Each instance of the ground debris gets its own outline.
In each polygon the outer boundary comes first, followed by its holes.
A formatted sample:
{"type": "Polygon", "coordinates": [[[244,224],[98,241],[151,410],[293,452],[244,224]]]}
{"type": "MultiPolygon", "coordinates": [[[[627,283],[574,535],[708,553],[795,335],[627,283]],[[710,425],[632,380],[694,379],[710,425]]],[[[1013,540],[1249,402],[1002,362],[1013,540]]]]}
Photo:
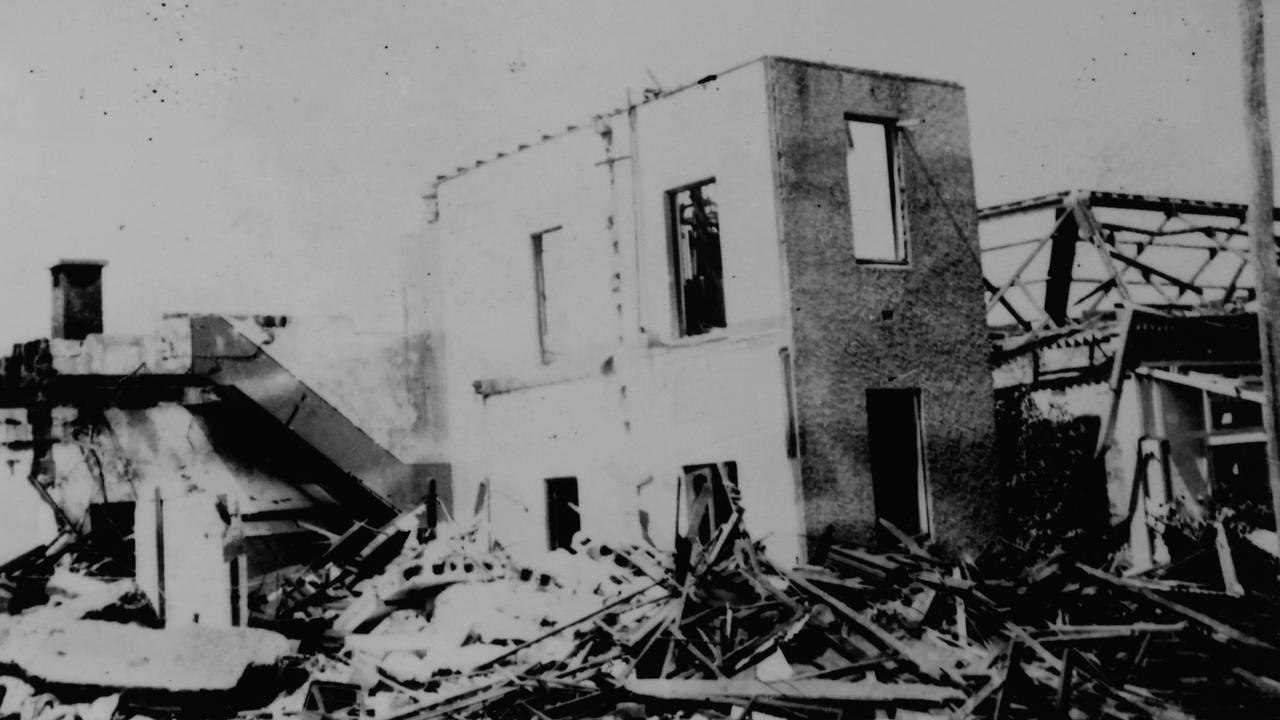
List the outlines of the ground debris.
{"type": "MultiPolygon", "coordinates": [[[[1065,550],[1029,563],[995,555],[958,560],[933,554],[923,541],[888,527],[889,548],[822,539],[812,565],[776,568],[742,528],[740,509],[715,529],[700,521],[697,502],[688,526],[700,530],[677,538],[675,552],[597,542],[579,533],[571,551],[525,553],[490,541],[482,528],[423,524],[420,513],[407,513],[384,528],[364,528],[337,539],[325,555],[299,571],[257,610],[256,621],[300,641],[296,651],[281,645],[255,661],[289,667],[273,677],[275,700],[260,708],[243,701],[204,716],[265,720],[342,717],[379,720],[484,719],[878,717],[919,718],[1160,718],[1266,716],[1280,691],[1280,628],[1273,598],[1153,572],[1125,578],[1100,569],[1065,550]]],[[[222,630],[131,627],[78,617],[119,603],[129,586],[45,563],[47,602],[6,621],[11,636],[0,655],[47,646],[75,654],[87,646],[36,635],[155,633],[166,642],[213,648],[216,640],[179,637],[183,633],[222,630]]],[[[99,687],[97,696],[67,699],[68,717],[186,716],[185,707],[139,703],[128,686],[55,677],[57,661],[37,673],[28,659],[9,664],[22,674],[15,697],[40,695],[49,687],[99,687]],[[119,707],[93,704],[108,689],[124,690],[119,707]]],[[[163,672],[135,682],[155,687],[163,672]]],[[[222,686],[238,686],[229,669],[222,686]]]]}

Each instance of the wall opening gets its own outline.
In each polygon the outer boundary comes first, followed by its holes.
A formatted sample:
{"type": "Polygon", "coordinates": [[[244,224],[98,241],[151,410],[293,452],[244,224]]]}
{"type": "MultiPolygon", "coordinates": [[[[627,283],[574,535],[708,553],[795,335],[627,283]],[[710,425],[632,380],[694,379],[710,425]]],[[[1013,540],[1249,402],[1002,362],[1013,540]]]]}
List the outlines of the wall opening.
{"type": "Polygon", "coordinates": [[[574,535],[581,529],[581,522],[579,510],[578,482],[576,477],[561,477],[546,479],[548,544],[550,550],[571,549],[574,535]]]}
{"type": "Polygon", "coordinates": [[[557,260],[559,254],[564,252],[561,228],[557,227],[532,235],[532,242],[535,280],[536,314],[540,359],[543,364],[549,363],[561,349],[560,344],[567,330],[566,301],[560,287],[554,283],[551,290],[548,285],[548,274],[554,275],[561,264],[557,260]]]}
{"type": "Polygon", "coordinates": [[[928,534],[929,528],[926,468],[924,460],[924,437],[921,419],[920,391],[916,389],[868,389],[866,393],[868,430],[868,442],[875,506],[877,518],[887,520],[904,532],[913,535],[928,534]]]}
{"type": "Polygon", "coordinates": [[[675,280],[675,301],[679,333],[683,336],[699,335],[726,326],[724,285],[715,179],[705,181],[668,192],[667,200],[672,246],[673,272],[675,280]]]}
{"type": "Polygon", "coordinates": [[[87,516],[94,539],[92,553],[111,564],[104,566],[108,574],[114,573],[123,576],[133,575],[136,571],[136,559],[134,542],[135,502],[131,501],[92,502],[88,508],[87,516]]]}
{"type": "Polygon", "coordinates": [[[908,261],[899,202],[900,184],[897,157],[897,126],[893,120],[859,118],[846,118],[846,165],[852,226],[852,240],[856,259],[860,262],[902,264],[908,261]]]}
{"type": "Polygon", "coordinates": [[[780,349],[779,353],[782,365],[784,389],[786,404],[786,420],[785,441],[787,458],[792,459],[799,457],[799,448],[798,425],[796,418],[796,404],[793,374],[793,365],[790,349],[785,347],[780,349]]]}
{"type": "Polygon", "coordinates": [[[1214,502],[1222,507],[1231,508],[1237,516],[1257,528],[1275,530],[1275,518],[1271,506],[1271,496],[1268,481],[1265,442],[1242,442],[1238,443],[1211,445],[1209,449],[1209,463],[1212,475],[1214,502]]]}
{"type": "Polygon", "coordinates": [[[704,545],[709,544],[718,528],[729,520],[733,513],[738,495],[738,483],[736,462],[730,461],[721,463],[683,466],[683,477],[690,530],[695,532],[696,539],[704,545]]]}

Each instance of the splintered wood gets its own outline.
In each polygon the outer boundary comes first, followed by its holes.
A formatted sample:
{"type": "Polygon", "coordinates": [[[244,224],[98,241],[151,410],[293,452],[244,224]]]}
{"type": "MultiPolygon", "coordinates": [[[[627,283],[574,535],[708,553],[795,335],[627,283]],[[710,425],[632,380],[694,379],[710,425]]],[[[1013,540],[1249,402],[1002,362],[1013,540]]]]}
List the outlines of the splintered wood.
{"type": "MultiPolygon", "coordinates": [[[[707,525],[707,503],[695,498],[688,528],[669,553],[648,546],[609,546],[578,535],[570,552],[520,553],[480,540],[487,532],[415,528],[411,514],[382,529],[365,528],[334,539],[333,547],[256,606],[255,621],[301,642],[299,652],[284,664],[304,671],[305,681],[281,682],[279,698],[265,708],[238,712],[243,718],[342,717],[382,720],[474,719],[681,718],[1114,718],[1267,717],[1280,694],[1280,613],[1274,600],[1259,593],[1236,566],[1225,577],[1214,563],[1207,584],[1169,579],[1156,572],[1121,578],[1066,552],[1032,562],[1007,552],[959,562],[936,555],[923,542],[889,525],[890,548],[819,539],[810,565],[776,568],[745,532],[737,504],[718,525],[707,525]]],[[[61,613],[37,606],[12,619],[43,617],[49,633],[83,620],[64,616],[77,604],[64,598],[61,613]]],[[[180,703],[150,708],[121,687],[120,708],[157,717],[181,715],[180,703]]],[[[1201,552],[1210,559],[1229,553],[1227,533],[1218,527],[1201,552]]],[[[101,584],[66,582],[65,573],[54,585],[82,593],[101,584]]],[[[16,660],[12,672],[35,684],[40,675],[16,660]]]]}
{"type": "MultiPolygon", "coordinates": [[[[345,648],[379,648],[382,654],[334,656],[384,680],[364,687],[369,696],[381,694],[388,709],[380,717],[409,720],[443,717],[568,719],[611,715],[665,717],[854,717],[973,718],[1214,717],[1219,711],[1258,712],[1277,697],[1276,632],[1238,581],[1219,590],[1153,578],[1122,578],[1077,561],[1065,553],[1024,567],[999,557],[959,563],[933,555],[920,541],[885,522],[896,548],[875,547],[820,538],[813,556],[818,564],[782,569],[771,564],[743,529],[741,507],[735,507],[720,524],[709,528],[707,497],[697,497],[675,552],[579,543],[578,558],[605,564],[610,582],[583,584],[576,571],[543,577],[539,589],[563,602],[572,586],[594,598],[593,609],[571,619],[544,620],[537,632],[501,641],[479,660],[448,669],[430,657],[485,645],[485,632],[449,648],[432,629],[405,638],[382,634],[369,609],[345,636],[345,648]],[[404,649],[421,656],[419,664],[393,660],[404,649]]],[[[469,557],[490,569],[491,578],[453,578],[451,582],[486,582],[498,593],[496,578],[531,575],[522,563],[486,547],[456,543],[446,552],[436,540],[437,554],[469,557]]],[[[313,618],[323,618],[335,602],[348,615],[364,595],[347,585],[319,582],[326,604],[297,597],[291,605],[313,618]]],[[[406,597],[398,588],[416,582],[419,589],[443,583],[407,571],[401,557],[379,576],[397,578],[384,595],[406,597]]],[[[370,576],[349,565],[335,574],[341,577],[370,576]]],[[[1226,537],[1220,532],[1209,550],[1220,555],[1226,537]]]]}

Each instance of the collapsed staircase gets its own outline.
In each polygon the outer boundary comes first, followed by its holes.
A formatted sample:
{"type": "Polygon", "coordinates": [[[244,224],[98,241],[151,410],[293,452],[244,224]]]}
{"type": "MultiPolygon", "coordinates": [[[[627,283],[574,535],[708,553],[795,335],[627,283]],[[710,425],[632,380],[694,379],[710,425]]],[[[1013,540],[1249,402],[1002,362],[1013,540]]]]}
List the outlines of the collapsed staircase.
{"type": "Polygon", "coordinates": [[[441,477],[439,465],[405,463],[372,438],[353,421],[221,315],[197,315],[191,317],[191,373],[210,382],[219,399],[245,407],[246,412],[266,413],[296,438],[327,460],[335,472],[312,479],[347,510],[374,525],[387,522],[398,514],[425,502],[433,515],[437,501],[448,507],[448,477],[441,477]]]}

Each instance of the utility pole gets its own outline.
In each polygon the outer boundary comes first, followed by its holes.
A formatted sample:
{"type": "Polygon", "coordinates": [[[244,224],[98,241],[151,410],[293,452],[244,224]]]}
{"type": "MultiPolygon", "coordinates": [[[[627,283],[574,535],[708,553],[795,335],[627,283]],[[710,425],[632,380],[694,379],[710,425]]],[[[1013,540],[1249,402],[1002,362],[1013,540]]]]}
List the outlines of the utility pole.
{"type": "Polygon", "coordinates": [[[1253,247],[1253,265],[1257,295],[1260,352],[1264,391],[1263,423],[1266,436],[1267,467],[1274,516],[1280,531],[1280,426],[1280,407],[1277,403],[1277,389],[1280,385],[1277,364],[1280,360],[1280,270],[1277,265],[1277,252],[1274,237],[1274,200],[1272,154],[1265,82],[1265,62],[1262,0],[1241,0],[1240,9],[1243,40],[1243,73],[1245,96],[1245,121],[1253,183],[1247,224],[1253,247]]]}

